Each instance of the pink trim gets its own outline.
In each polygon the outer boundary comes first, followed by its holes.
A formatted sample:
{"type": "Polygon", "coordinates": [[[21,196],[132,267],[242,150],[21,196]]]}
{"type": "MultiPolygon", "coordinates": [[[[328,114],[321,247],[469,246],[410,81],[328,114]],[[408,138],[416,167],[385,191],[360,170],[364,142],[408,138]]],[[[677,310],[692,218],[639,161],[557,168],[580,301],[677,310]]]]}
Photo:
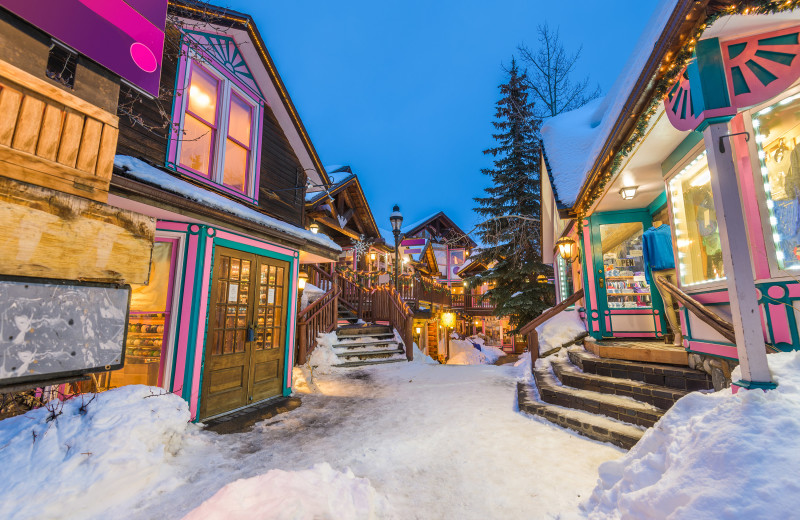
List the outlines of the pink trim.
{"type": "MultiPolygon", "coordinates": [[[[293,295],[289,307],[290,316],[289,317],[290,326],[287,349],[286,378],[286,387],[292,389],[293,377],[293,359],[295,340],[296,320],[297,310],[298,290],[292,290],[293,295]]],[[[292,261],[292,265],[291,269],[292,275],[292,281],[291,285],[292,289],[297,287],[299,276],[299,261],[292,261]]]]}
{"type": "Polygon", "coordinates": [[[699,302],[704,304],[717,303],[730,303],[727,290],[722,290],[713,292],[700,294],[690,294],[693,298],[699,302]]]}
{"type": "Polygon", "coordinates": [[[248,245],[269,251],[289,256],[294,257],[297,251],[285,248],[266,242],[245,237],[221,230],[217,230],[216,235],[217,238],[230,240],[244,245],[248,245]]]}
{"type": "Polygon", "coordinates": [[[787,284],[788,293],[789,297],[794,298],[800,298],[800,284],[796,283],[790,283],[792,284],[787,284]]]}
{"type": "MultiPolygon", "coordinates": [[[[751,257],[753,260],[756,279],[765,279],[770,277],[769,265],[763,233],[761,216],[759,210],[758,197],[756,192],[749,149],[743,135],[733,137],[736,163],[739,171],[739,181],[741,188],[741,196],[744,206],[746,224],[750,240],[751,257]]],[[[745,133],[743,114],[739,113],[731,122],[731,133],[745,133]]]]}
{"type": "Polygon", "coordinates": [[[625,309],[609,309],[611,315],[651,315],[654,313],[649,309],[645,310],[625,309]]]}
{"type": "Polygon", "coordinates": [[[620,333],[616,332],[612,335],[615,337],[656,337],[656,334],[653,332],[649,332],[644,331],[640,332],[622,332],[620,333]]]}
{"type": "Polygon", "coordinates": [[[164,354],[170,347],[167,341],[171,332],[170,327],[172,314],[174,286],[177,268],[176,263],[179,244],[179,239],[173,238],[156,237],[154,241],[172,244],[169,272],[167,295],[164,312],[165,316],[164,332],[162,336],[161,352],[157,382],[158,386],[162,388],[166,356],[164,354]]]}
{"type": "Polygon", "coordinates": [[[794,58],[788,66],[757,56],[757,51],[761,50],[785,53],[796,55],[800,50],[800,45],[796,44],[784,45],[759,45],[759,40],[790,34],[798,33],[800,26],[795,26],[771,32],[757,34],[724,42],[722,54],[726,78],[733,107],[748,107],[765,101],[779,94],[789,87],[800,75],[800,60],[794,58]],[[777,78],[764,86],[746,64],[751,60],[770,71],[777,78]],[[733,67],[738,67],[743,75],[749,89],[747,93],[734,94],[732,72],[733,67]],[[730,58],[730,46],[743,43],[747,46],[734,58],[730,58]]]}
{"type": "MultiPolygon", "coordinates": [[[[193,35],[184,33],[185,36],[193,39],[198,44],[192,48],[192,52],[201,56],[205,62],[210,63],[219,64],[219,68],[214,69],[224,76],[241,90],[256,98],[257,102],[262,101],[266,101],[261,93],[253,90],[253,88],[243,83],[235,76],[230,73],[225,67],[221,65],[215,57],[204,51],[203,43],[198,41],[193,35]]],[[[258,84],[253,77],[253,82],[257,89],[259,88],[258,84]]],[[[230,38],[231,34],[219,34],[230,38]]],[[[244,56],[239,49],[240,56],[244,59],[244,56]]],[[[202,32],[211,34],[210,32],[203,30],[202,32]]],[[[188,52],[188,45],[184,45],[184,46],[188,52]]],[[[238,49],[238,45],[234,40],[234,43],[238,49]]]]}
{"type": "Polygon", "coordinates": [[[658,336],[662,333],[661,319],[660,319],[658,314],[653,314],[654,318],[655,328],[658,336]]]}
{"type": "Polygon", "coordinates": [[[190,400],[190,409],[193,419],[197,417],[200,393],[200,381],[202,373],[202,365],[205,345],[209,290],[211,274],[211,261],[213,253],[213,242],[214,238],[211,236],[206,236],[206,248],[203,266],[203,278],[200,295],[200,303],[198,315],[198,321],[195,325],[198,333],[195,348],[196,353],[195,358],[195,365],[193,368],[193,385],[190,400]]]}
{"type": "Polygon", "coordinates": [[[156,230],[171,231],[187,232],[190,224],[178,222],[166,221],[158,220],[156,230]]]}
{"type": "Polygon", "coordinates": [[[584,255],[586,264],[588,283],[589,286],[586,291],[589,297],[590,307],[592,309],[596,309],[596,286],[595,282],[592,256],[593,252],[591,246],[590,230],[587,222],[585,222],[583,227],[584,249],[584,255]]]}
{"type": "Polygon", "coordinates": [[[181,320],[179,326],[179,339],[176,351],[176,360],[174,380],[174,384],[172,389],[173,393],[182,393],[186,369],[186,363],[188,348],[187,339],[193,323],[190,322],[192,306],[192,296],[194,288],[194,283],[197,259],[198,236],[191,234],[188,237],[186,265],[186,270],[183,277],[184,281],[183,292],[184,297],[181,306],[181,320]]]}
{"type": "Polygon", "coordinates": [[[700,353],[704,353],[738,359],[737,347],[733,346],[713,344],[700,341],[688,340],[687,342],[690,350],[700,353]]]}
{"type": "Polygon", "coordinates": [[[788,321],[787,313],[784,305],[768,305],[772,328],[773,343],[792,343],[792,337],[788,321]]]}
{"type": "Polygon", "coordinates": [[[608,333],[612,333],[613,331],[613,329],[611,323],[610,315],[606,315],[605,318],[606,328],[606,332],[608,333]]]}

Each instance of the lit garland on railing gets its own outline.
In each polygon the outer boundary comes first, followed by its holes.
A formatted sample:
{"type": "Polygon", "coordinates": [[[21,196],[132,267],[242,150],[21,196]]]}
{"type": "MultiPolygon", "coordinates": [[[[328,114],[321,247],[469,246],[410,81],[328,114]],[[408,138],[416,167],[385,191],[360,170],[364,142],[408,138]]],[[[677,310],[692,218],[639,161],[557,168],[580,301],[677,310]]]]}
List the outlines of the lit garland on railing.
{"type": "Polygon", "coordinates": [[[639,117],[632,133],[628,139],[614,155],[610,165],[600,176],[588,193],[576,206],[576,216],[578,233],[582,228],[583,222],[588,210],[592,205],[603,193],[608,182],[616,174],[624,159],[630,154],[646,135],[648,126],[651,119],[658,110],[659,105],[666,96],[674,81],[688,64],[693,55],[696,42],[699,41],[705,29],[714,23],[720,17],[738,14],[745,15],[773,14],[789,11],[800,7],[800,0],[782,0],[778,1],[760,0],[743,0],[720,11],[709,15],[701,25],[699,25],[685,47],[679,51],[670,63],[663,63],[659,70],[664,73],[654,89],[650,103],[639,117]]]}

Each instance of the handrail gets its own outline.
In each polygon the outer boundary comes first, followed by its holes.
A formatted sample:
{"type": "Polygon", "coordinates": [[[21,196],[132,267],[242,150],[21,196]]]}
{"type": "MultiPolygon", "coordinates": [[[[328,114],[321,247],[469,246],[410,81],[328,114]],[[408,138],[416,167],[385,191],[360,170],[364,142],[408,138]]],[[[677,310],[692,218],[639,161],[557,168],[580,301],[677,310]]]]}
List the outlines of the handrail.
{"type": "Polygon", "coordinates": [[[384,286],[377,287],[372,293],[372,302],[371,309],[373,321],[388,321],[393,328],[397,330],[403,341],[408,361],[413,361],[413,337],[412,333],[413,319],[413,312],[393,286],[384,286]]]}
{"type": "Polygon", "coordinates": [[[308,355],[315,349],[317,334],[329,332],[336,328],[338,321],[338,299],[341,293],[341,289],[335,286],[316,301],[298,313],[297,318],[297,364],[301,365],[306,363],[308,355]]]}
{"type": "Polygon", "coordinates": [[[531,370],[533,371],[535,365],[535,361],[538,357],[539,353],[539,341],[537,327],[561,312],[571,305],[584,297],[584,289],[581,288],[569,297],[550,309],[546,311],[532,321],[520,328],[519,333],[527,336],[527,344],[531,359],[531,370]]]}

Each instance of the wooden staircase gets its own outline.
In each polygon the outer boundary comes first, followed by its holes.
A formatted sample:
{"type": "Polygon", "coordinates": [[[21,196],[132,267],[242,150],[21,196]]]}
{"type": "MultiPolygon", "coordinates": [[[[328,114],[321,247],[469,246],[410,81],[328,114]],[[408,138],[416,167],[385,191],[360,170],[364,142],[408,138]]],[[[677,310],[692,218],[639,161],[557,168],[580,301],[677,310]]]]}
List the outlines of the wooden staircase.
{"type": "MultiPolygon", "coordinates": [[[[646,429],[653,426],[676,401],[691,391],[714,389],[708,374],[684,366],[598,357],[579,345],[568,348],[567,357],[550,357],[545,365],[533,369],[534,386],[527,382],[518,382],[518,396],[520,410],[543,418],[591,438],[629,449],[640,439],[646,429]]],[[[614,340],[615,348],[624,348],[625,341],[614,340]]]]}
{"type": "Polygon", "coordinates": [[[338,342],[332,346],[334,351],[341,362],[336,367],[353,367],[406,361],[404,344],[396,339],[393,328],[389,326],[362,324],[364,325],[349,325],[337,328],[338,342]]]}

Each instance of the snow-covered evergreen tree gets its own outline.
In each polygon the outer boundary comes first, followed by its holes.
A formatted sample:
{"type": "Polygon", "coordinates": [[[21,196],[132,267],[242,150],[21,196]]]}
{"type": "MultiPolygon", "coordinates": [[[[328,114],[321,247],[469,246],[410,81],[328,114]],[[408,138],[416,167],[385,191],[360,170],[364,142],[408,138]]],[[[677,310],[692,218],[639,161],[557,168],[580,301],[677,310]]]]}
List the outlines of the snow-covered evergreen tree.
{"type": "Polygon", "coordinates": [[[525,76],[512,57],[511,66],[508,70],[508,82],[500,86],[501,99],[497,102],[494,126],[497,132],[493,136],[497,145],[483,152],[494,157],[494,167],[480,170],[492,178],[492,185],[484,190],[487,196],[473,199],[480,205],[474,210],[485,219],[476,229],[484,246],[473,259],[491,266],[489,270],[467,281],[471,285],[489,282],[491,288],[486,296],[495,306],[495,315],[508,317],[515,328],[528,322],[554,303],[552,284],[537,282],[540,274],[548,275],[553,271],[542,263],[540,224],[541,209],[540,204],[540,144],[537,137],[540,123],[533,115],[533,105],[529,100],[525,76]]]}

